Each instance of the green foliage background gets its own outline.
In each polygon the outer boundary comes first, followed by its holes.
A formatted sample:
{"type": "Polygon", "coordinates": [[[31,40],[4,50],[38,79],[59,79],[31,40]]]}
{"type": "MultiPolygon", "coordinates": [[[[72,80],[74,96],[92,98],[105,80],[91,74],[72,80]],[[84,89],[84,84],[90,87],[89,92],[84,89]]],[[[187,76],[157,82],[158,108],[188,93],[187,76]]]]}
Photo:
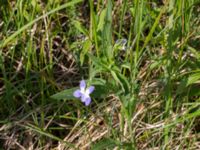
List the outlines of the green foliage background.
{"type": "Polygon", "coordinates": [[[0,140],[0,147],[7,149],[59,149],[112,149],[116,148],[127,149],[199,149],[200,132],[199,119],[200,114],[199,105],[200,55],[199,51],[200,45],[199,39],[200,31],[200,0],[164,0],[160,1],[152,0],[105,0],[94,1],[90,0],[48,0],[44,1],[38,0],[22,0],[12,1],[0,0],[0,140]],[[92,104],[87,108],[77,99],[73,98],[73,92],[78,86],[81,79],[86,79],[88,85],[95,85],[95,91],[92,95],[92,104]],[[121,41],[127,39],[126,46],[115,42],[121,41]]]}

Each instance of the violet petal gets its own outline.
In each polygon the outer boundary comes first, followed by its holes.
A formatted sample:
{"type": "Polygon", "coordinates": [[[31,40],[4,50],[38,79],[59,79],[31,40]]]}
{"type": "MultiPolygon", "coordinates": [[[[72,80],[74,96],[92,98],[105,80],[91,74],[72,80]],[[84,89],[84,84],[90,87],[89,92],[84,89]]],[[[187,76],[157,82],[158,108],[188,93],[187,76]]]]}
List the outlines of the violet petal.
{"type": "Polygon", "coordinates": [[[73,96],[77,98],[80,98],[82,95],[81,91],[79,89],[75,91],[74,90],[73,96]]]}
{"type": "Polygon", "coordinates": [[[85,89],[86,87],[86,85],[85,80],[81,80],[83,81],[80,81],[80,89],[85,89]]]}
{"type": "Polygon", "coordinates": [[[91,102],[91,98],[89,97],[87,97],[85,101],[85,105],[88,106],[91,102]]]}
{"type": "Polygon", "coordinates": [[[91,87],[87,88],[86,92],[89,94],[90,94],[94,91],[95,87],[93,86],[89,86],[91,87]]]}

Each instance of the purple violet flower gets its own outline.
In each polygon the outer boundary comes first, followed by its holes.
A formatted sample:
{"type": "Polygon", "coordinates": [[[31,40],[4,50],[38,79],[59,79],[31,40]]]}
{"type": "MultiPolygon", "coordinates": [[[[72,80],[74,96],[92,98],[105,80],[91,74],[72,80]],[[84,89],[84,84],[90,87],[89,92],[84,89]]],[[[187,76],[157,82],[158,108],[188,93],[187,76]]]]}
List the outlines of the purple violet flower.
{"type": "Polygon", "coordinates": [[[77,98],[80,98],[81,101],[85,103],[86,107],[87,106],[91,103],[91,99],[90,94],[94,91],[95,87],[93,86],[89,86],[91,87],[86,88],[86,84],[85,80],[81,80],[83,81],[80,81],[80,89],[76,89],[78,90],[74,91],[73,96],[77,98]]]}

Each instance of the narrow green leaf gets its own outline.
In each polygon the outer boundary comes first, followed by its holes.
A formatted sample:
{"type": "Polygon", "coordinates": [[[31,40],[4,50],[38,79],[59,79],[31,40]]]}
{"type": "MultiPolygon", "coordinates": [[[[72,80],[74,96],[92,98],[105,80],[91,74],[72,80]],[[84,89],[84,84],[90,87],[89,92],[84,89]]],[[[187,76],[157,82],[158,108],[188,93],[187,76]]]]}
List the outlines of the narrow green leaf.
{"type": "Polygon", "coordinates": [[[128,82],[126,77],[120,73],[117,73],[117,76],[120,81],[120,82],[123,87],[125,94],[128,94],[129,92],[129,86],[130,88],[129,82],[128,82]]]}
{"type": "Polygon", "coordinates": [[[145,40],[144,44],[141,51],[140,52],[142,53],[144,49],[147,45],[151,39],[154,32],[156,28],[159,23],[159,21],[161,17],[165,11],[166,10],[166,6],[164,6],[157,17],[148,35],[145,40]]]}
{"type": "Polygon", "coordinates": [[[123,90],[123,92],[128,93],[129,89],[127,80],[120,74],[115,72],[116,71],[111,70],[111,72],[112,76],[117,83],[119,83],[119,84],[123,90]]]}
{"type": "Polygon", "coordinates": [[[73,23],[78,30],[85,35],[88,36],[89,34],[86,28],[84,28],[80,22],[76,20],[74,20],[73,23]]]}
{"type": "Polygon", "coordinates": [[[105,9],[101,12],[100,16],[99,23],[98,21],[97,31],[102,31],[105,23],[106,9],[105,9]]]}
{"type": "Polygon", "coordinates": [[[79,88],[77,87],[75,88],[67,89],[55,94],[50,97],[57,100],[68,99],[77,99],[73,96],[73,92],[79,88]]]}
{"type": "Polygon", "coordinates": [[[188,86],[196,82],[200,79],[200,71],[199,73],[191,74],[193,75],[189,76],[187,83],[187,87],[188,86]]]}
{"type": "Polygon", "coordinates": [[[85,58],[86,53],[87,54],[90,49],[90,48],[92,45],[91,41],[89,40],[91,39],[88,39],[84,41],[83,48],[80,55],[80,59],[81,65],[83,65],[85,58]]]}

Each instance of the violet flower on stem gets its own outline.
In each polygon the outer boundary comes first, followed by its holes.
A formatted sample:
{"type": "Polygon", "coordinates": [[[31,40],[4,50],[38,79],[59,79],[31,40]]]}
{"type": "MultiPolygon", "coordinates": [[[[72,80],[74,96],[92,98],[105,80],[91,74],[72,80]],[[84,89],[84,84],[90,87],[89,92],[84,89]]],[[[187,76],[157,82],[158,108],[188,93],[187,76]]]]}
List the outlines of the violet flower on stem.
{"type": "Polygon", "coordinates": [[[80,81],[80,89],[76,89],[78,90],[74,91],[73,96],[77,98],[80,98],[81,101],[85,103],[86,107],[87,106],[91,103],[91,99],[90,94],[94,91],[95,87],[93,86],[89,86],[91,87],[86,88],[86,84],[85,80],[81,80],[83,81],[80,81]]]}

